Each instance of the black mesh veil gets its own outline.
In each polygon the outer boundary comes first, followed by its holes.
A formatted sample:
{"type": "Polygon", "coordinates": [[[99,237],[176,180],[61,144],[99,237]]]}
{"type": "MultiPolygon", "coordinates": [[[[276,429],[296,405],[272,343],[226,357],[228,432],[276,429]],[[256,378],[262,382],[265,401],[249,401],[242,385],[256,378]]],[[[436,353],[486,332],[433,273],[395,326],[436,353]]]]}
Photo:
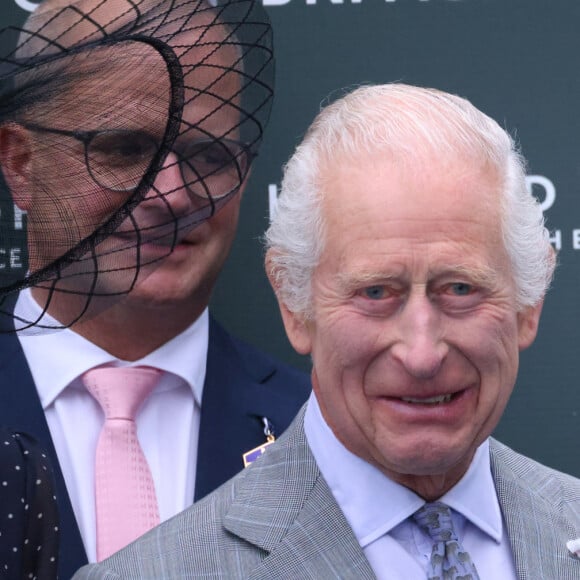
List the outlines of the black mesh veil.
{"type": "Polygon", "coordinates": [[[72,326],[81,316],[93,316],[125,296],[177,247],[189,232],[221,209],[239,191],[247,177],[270,112],[273,88],[273,64],[271,30],[262,3],[246,0],[45,0],[22,27],[0,30],[0,45],[16,47],[0,60],[0,158],[1,180],[0,248],[9,248],[26,239],[27,261],[22,268],[0,273],[0,332],[72,326]],[[30,317],[12,315],[15,294],[30,286],[41,310],[30,317]],[[15,228],[15,213],[23,216],[23,229],[15,228]],[[48,314],[58,302],[58,319],[48,314]]]}

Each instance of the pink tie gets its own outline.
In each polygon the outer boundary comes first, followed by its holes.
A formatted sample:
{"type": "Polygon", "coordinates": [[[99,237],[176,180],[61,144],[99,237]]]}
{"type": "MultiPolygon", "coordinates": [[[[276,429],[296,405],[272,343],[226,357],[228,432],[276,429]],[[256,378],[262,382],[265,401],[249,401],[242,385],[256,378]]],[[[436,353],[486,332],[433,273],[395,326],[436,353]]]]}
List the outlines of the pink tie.
{"type": "Polygon", "coordinates": [[[137,438],[135,415],[160,378],[161,371],[150,367],[115,368],[111,367],[100,367],[88,371],[82,377],[84,384],[101,406],[105,415],[105,422],[100,435],[96,452],[96,476],[97,559],[100,561],[128,544],[159,523],[159,514],[153,479],[147,461],[137,438]]]}

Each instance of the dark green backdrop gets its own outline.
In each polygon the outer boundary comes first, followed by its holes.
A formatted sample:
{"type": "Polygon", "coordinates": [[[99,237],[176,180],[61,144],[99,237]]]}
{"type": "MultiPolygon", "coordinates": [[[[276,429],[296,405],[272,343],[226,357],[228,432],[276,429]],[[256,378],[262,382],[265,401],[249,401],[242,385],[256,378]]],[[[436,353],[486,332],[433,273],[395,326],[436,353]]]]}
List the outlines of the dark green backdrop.
{"type": "MultiPolygon", "coordinates": [[[[580,2],[576,0],[358,0],[264,0],[273,22],[277,54],[277,88],[272,120],[243,203],[243,213],[237,243],[213,299],[214,312],[231,330],[266,350],[306,369],[310,361],[293,353],[284,335],[274,298],[263,273],[261,237],[267,225],[271,196],[281,176],[281,167],[325,99],[338,89],[366,82],[400,81],[440,88],[465,96],[515,134],[529,162],[530,188],[545,204],[545,213],[560,258],[555,281],[546,301],[539,337],[533,347],[523,354],[518,385],[496,435],[509,445],[549,465],[580,476],[580,452],[575,444],[580,440],[580,295],[580,117],[578,110],[580,91],[580,2]]],[[[35,4],[27,0],[1,0],[0,21],[3,25],[20,23],[35,4]]]]}

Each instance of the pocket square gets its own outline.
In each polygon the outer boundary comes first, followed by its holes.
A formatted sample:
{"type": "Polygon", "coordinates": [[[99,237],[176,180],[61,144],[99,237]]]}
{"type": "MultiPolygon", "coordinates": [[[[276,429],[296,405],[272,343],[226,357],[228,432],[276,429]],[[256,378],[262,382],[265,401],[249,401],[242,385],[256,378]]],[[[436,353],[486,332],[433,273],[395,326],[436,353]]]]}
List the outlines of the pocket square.
{"type": "Polygon", "coordinates": [[[579,538],[568,541],[566,544],[567,547],[570,552],[580,558],[580,538],[579,538]]]}

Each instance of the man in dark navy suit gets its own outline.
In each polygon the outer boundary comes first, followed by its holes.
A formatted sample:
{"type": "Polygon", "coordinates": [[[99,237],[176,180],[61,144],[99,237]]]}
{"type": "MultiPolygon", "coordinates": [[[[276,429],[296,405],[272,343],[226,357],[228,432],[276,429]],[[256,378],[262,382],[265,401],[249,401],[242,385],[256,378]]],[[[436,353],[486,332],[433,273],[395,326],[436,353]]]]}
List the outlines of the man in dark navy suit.
{"type": "MultiPolygon", "coordinates": [[[[166,520],[223,483],[244,467],[243,455],[265,443],[285,429],[310,392],[308,376],[277,362],[228,334],[207,311],[211,293],[234,240],[242,195],[259,137],[247,139],[241,117],[253,121],[260,113],[244,111],[246,63],[240,65],[241,42],[236,46],[230,29],[215,19],[216,9],[205,7],[189,37],[176,30],[200,2],[144,0],[44,0],[27,24],[29,30],[42,30],[37,38],[21,33],[19,51],[25,55],[51,36],[59,39],[46,52],[87,42],[93,51],[89,60],[75,54],[75,76],[58,90],[45,91],[41,99],[8,120],[0,119],[0,164],[11,196],[28,217],[29,271],[42,274],[64,254],[69,261],[40,283],[30,283],[19,294],[14,307],[14,320],[36,322],[35,333],[0,334],[0,372],[3,387],[0,423],[34,435],[48,450],[56,472],[61,525],[60,578],[69,578],[85,561],[96,561],[95,451],[104,420],[102,409],[83,383],[83,374],[96,367],[153,367],[161,371],[159,381],[136,416],[137,432],[155,484],[160,520],[166,520]],[[94,40],[117,26],[132,27],[131,17],[153,22],[156,40],[169,31],[162,47],[138,39],[122,45],[122,58],[117,59],[119,47],[111,42],[96,50],[94,40]],[[93,235],[96,223],[101,234],[89,253],[74,262],[63,248],[78,248],[93,235]],[[136,175],[108,158],[113,154],[147,161],[136,175]],[[185,104],[165,122],[165,95],[178,95],[185,104]],[[178,92],[165,77],[173,59],[179,59],[178,92]],[[137,274],[127,264],[132,251],[143,265],[137,274]],[[170,132],[173,138],[165,150],[155,145],[170,132]],[[90,292],[100,296],[85,309],[83,301],[90,292]],[[87,272],[87,264],[98,265],[98,276],[87,272]],[[86,17],[80,25],[69,23],[80,14],[86,17]],[[157,49],[165,59],[158,68],[157,49]],[[65,327],[52,333],[41,328],[65,327]]],[[[34,72],[27,71],[17,83],[33,85],[34,72]]],[[[52,80],[61,64],[48,63],[52,80]]],[[[232,4],[253,4],[253,0],[234,0],[232,4]]]]}

